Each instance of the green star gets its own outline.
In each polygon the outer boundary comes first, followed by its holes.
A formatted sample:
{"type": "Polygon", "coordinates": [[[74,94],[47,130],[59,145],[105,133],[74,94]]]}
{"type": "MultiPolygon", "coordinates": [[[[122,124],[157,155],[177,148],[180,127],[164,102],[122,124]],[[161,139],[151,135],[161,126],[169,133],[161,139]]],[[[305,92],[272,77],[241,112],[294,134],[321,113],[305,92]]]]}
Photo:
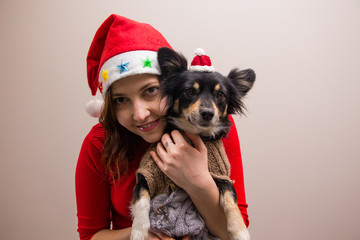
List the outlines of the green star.
{"type": "Polygon", "coordinates": [[[154,61],[150,61],[148,55],[146,60],[143,60],[144,64],[143,68],[148,67],[152,68],[151,63],[154,61]]]}

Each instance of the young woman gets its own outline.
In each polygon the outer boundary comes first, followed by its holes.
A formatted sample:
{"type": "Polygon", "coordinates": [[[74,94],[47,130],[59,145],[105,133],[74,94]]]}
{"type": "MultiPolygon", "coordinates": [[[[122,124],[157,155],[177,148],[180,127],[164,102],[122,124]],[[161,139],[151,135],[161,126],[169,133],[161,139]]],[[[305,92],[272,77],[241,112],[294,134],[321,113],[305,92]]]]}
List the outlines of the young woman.
{"type": "MultiPolygon", "coordinates": [[[[157,48],[170,46],[161,34],[148,24],[141,23],[116,15],[111,15],[99,28],[90,47],[87,59],[89,85],[94,96],[99,88],[104,99],[104,104],[100,111],[95,105],[91,105],[88,110],[93,115],[101,114],[98,124],[94,126],[84,140],[80,153],[76,170],[76,189],[78,225],[78,231],[81,239],[129,239],[131,231],[132,222],[129,207],[136,180],[135,174],[142,156],[151,143],[159,142],[154,159],[160,168],[171,180],[188,193],[210,232],[215,236],[221,239],[228,239],[225,215],[219,203],[219,192],[208,170],[206,147],[199,136],[186,133],[194,146],[189,145],[178,131],[172,131],[172,141],[169,134],[163,134],[166,124],[165,116],[166,110],[165,99],[161,98],[158,76],[160,72],[156,56],[157,48]],[[166,151],[165,143],[173,141],[171,153],[166,151]]],[[[237,132],[234,123],[227,138],[222,139],[231,165],[231,179],[235,180],[234,186],[238,196],[238,204],[246,224],[248,225],[247,205],[245,197],[241,156],[237,132]]],[[[149,232],[149,239],[168,239],[171,237],[155,232],[149,232]]]]}

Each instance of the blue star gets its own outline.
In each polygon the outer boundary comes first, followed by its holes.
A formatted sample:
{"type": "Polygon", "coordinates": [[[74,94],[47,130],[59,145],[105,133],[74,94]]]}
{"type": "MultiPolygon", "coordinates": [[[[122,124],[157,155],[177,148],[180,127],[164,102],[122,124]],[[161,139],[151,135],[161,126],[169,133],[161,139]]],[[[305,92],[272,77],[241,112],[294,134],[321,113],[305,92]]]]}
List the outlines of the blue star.
{"type": "Polygon", "coordinates": [[[123,63],[123,60],[121,60],[121,65],[116,66],[120,68],[120,73],[123,73],[125,71],[129,71],[127,67],[129,63],[130,62],[123,63]]]}

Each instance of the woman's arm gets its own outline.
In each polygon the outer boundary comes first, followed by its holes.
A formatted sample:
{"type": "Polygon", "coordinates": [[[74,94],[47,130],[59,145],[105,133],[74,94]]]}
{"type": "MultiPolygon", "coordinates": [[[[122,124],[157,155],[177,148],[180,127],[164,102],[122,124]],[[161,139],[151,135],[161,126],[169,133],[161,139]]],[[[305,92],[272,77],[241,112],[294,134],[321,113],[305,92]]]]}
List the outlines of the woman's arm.
{"type": "Polygon", "coordinates": [[[78,230],[81,240],[88,240],[92,238],[94,234],[103,229],[110,229],[110,188],[107,177],[104,173],[101,163],[103,140],[104,134],[103,129],[98,126],[95,126],[86,137],[83,143],[79,156],[76,169],[75,178],[78,225],[78,230]]]}
{"type": "Polygon", "coordinates": [[[220,239],[229,239],[227,228],[227,222],[225,214],[223,209],[220,204],[220,200],[219,191],[213,179],[209,173],[209,176],[203,178],[199,184],[195,185],[190,185],[185,189],[191,198],[197,210],[203,218],[208,229],[212,234],[220,239]]]}
{"type": "MultiPolygon", "coordinates": [[[[110,230],[110,206],[111,202],[110,197],[110,188],[109,177],[105,173],[105,167],[101,160],[104,138],[104,130],[100,125],[96,125],[90,132],[84,141],[80,152],[76,169],[75,179],[78,223],[78,230],[81,240],[119,240],[124,239],[128,240],[130,238],[131,228],[126,228],[118,230],[110,230]]],[[[166,240],[168,237],[160,233],[149,232],[149,240],[166,240]]]]}
{"type": "Polygon", "coordinates": [[[220,198],[218,189],[214,181],[209,172],[208,168],[207,149],[203,142],[199,136],[187,133],[187,136],[193,144],[194,147],[188,144],[179,131],[174,130],[171,134],[173,142],[168,134],[164,134],[161,141],[157,147],[157,154],[153,152],[151,154],[161,170],[171,179],[188,193],[198,211],[203,218],[207,227],[211,233],[221,239],[227,239],[229,238],[226,227],[226,218],[223,210],[220,204],[220,198]]]}
{"type": "Polygon", "coordinates": [[[97,232],[91,239],[92,240],[129,240],[130,238],[131,228],[124,228],[126,229],[116,230],[104,229],[97,232]]]}
{"type": "MultiPolygon", "coordinates": [[[[126,229],[117,230],[113,230],[105,229],[100,231],[95,234],[91,240],[130,240],[131,228],[124,228],[126,229]]],[[[148,240],[169,240],[173,239],[161,233],[149,232],[149,236],[148,240]]],[[[183,240],[187,240],[189,238],[184,236],[183,240]]]]}
{"type": "MultiPolygon", "coordinates": [[[[194,143],[195,149],[186,143],[180,134],[176,130],[172,134],[173,142],[167,133],[162,137],[162,144],[158,143],[157,153],[151,153],[154,159],[162,171],[179,186],[186,190],[194,203],[197,209],[203,218],[210,232],[221,239],[228,239],[225,214],[220,204],[219,199],[220,198],[218,189],[208,170],[207,153],[206,147],[200,138],[196,135],[188,134],[189,139],[194,143]]],[[[237,201],[246,226],[249,224],[247,210],[247,205],[245,197],[243,170],[240,146],[236,127],[232,117],[228,116],[232,124],[228,137],[223,139],[224,148],[229,159],[231,167],[231,173],[230,178],[235,181],[234,185],[237,195],[237,201]]]]}

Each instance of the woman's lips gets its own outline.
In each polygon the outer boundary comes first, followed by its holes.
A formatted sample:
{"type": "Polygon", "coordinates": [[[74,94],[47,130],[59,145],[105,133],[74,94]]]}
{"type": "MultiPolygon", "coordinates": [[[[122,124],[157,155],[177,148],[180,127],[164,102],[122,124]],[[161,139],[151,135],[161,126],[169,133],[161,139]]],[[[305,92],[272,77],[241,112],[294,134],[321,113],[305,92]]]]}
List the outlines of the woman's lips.
{"type": "Polygon", "coordinates": [[[152,130],[158,125],[159,121],[159,119],[156,120],[151,122],[150,122],[140,126],[137,126],[140,131],[144,132],[148,132],[152,130]]]}

